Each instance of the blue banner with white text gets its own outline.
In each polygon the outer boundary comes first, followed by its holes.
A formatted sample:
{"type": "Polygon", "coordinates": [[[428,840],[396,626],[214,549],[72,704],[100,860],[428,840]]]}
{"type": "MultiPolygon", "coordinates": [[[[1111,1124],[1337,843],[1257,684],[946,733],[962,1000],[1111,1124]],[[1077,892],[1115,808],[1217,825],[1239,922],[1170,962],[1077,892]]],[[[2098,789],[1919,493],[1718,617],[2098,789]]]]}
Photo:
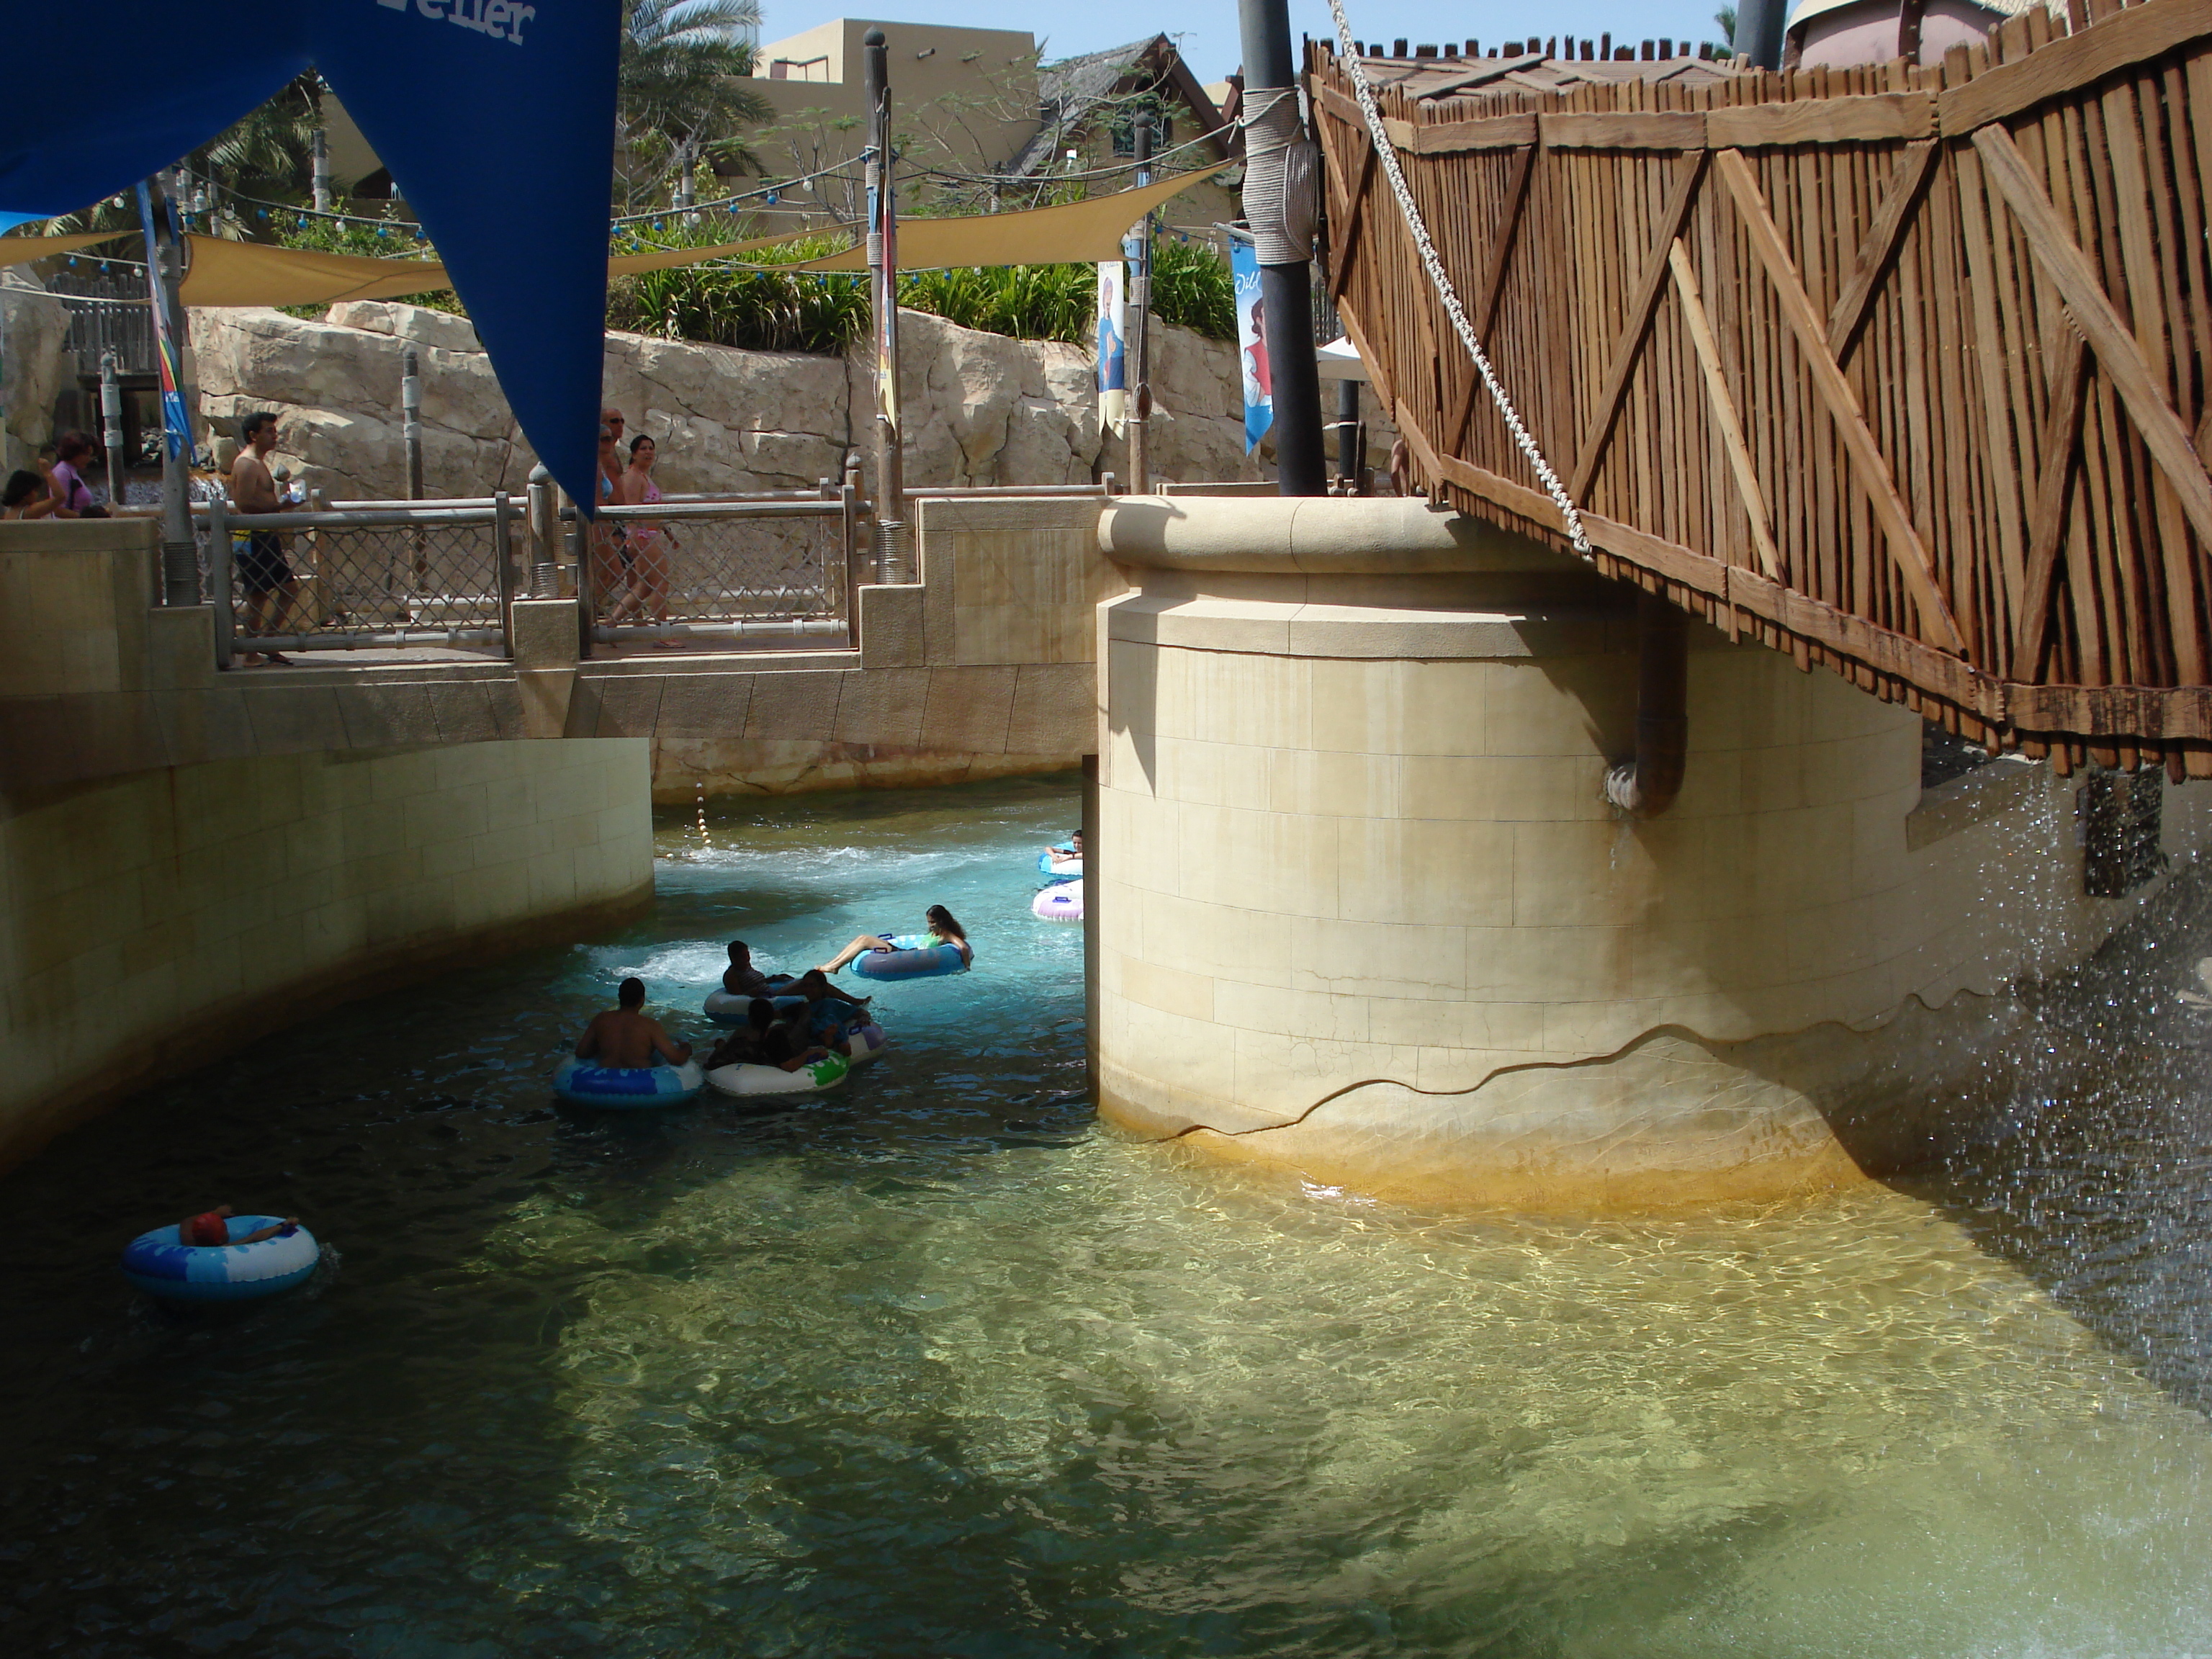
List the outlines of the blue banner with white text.
{"type": "Polygon", "coordinates": [[[312,64],[322,74],[384,164],[453,280],[529,443],[575,501],[595,503],[596,422],[600,394],[620,0],[106,0],[89,35],[83,15],[64,6],[27,7],[9,32],[17,62],[64,70],[18,75],[0,105],[0,227],[76,211],[133,187],[237,122],[312,64]]]}

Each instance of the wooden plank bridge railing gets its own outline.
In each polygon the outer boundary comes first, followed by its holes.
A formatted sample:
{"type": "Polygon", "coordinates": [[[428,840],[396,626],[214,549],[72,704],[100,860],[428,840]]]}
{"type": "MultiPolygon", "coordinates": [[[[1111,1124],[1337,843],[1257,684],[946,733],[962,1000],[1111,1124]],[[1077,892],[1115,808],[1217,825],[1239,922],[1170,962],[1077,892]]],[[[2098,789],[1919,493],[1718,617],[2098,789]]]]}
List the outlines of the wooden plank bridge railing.
{"type": "MultiPolygon", "coordinates": [[[[1388,133],[1453,283],[1524,420],[1578,504],[1600,568],[1656,588],[1736,635],[1753,635],[1989,744],[2124,769],[2162,762],[2174,778],[2212,776],[2212,484],[2201,458],[2212,434],[2212,267],[2205,199],[2212,173],[2212,0],[2076,1],[2073,31],[2039,9],[1942,64],[1740,76],[1702,88],[1643,82],[1419,100],[1379,88],[1388,133]]],[[[1562,521],[1480,390],[1375,160],[1346,69],[1317,45],[1308,64],[1328,187],[1329,289],[1431,495],[1565,546],[1562,521]]]]}

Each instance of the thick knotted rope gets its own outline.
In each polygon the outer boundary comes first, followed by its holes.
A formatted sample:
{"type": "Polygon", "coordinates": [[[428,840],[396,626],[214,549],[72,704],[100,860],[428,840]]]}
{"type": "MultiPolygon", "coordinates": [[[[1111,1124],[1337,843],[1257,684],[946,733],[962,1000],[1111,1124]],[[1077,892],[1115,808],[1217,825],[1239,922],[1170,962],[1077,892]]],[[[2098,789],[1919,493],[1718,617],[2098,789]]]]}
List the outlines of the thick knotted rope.
{"type": "Polygon", "coordinates": [[[1529,463],[1536,477],[1560,511],[1575,549],[1584,555],[1591,552],[1577,507],[1514,408],[1468,319],[1456,292],[1443,268],[1425,222],[1413,198],[1354,43],[1342,0],[1329,0],[1338,35],[1340,59],[1350,72],[1370,141],[1414,241],[1424,268],[1455,328],[1515,441],[1529,463]]]}
{"type": "Polygon", "coordinates": [[[1251,231],[1259,264],[1265,265],[1302,264],[1310,258],[1320,213],[1318,149],[1305,137],[1295,88],[1252,89],[1238,121],[1245,134],[1246,165],[1243,198],[1246,222],[1251,231]]]}

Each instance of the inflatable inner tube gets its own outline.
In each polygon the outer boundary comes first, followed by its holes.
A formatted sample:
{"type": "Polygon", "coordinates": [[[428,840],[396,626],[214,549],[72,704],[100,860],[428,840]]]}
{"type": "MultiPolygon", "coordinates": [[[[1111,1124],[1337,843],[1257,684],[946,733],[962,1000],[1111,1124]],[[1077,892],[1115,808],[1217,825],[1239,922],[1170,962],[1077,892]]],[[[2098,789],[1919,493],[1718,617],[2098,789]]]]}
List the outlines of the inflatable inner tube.
{"type": "Polygon", "coordinates": [[[1077,881],[1053,884],[1039,891],[1032,901],[1032,912],[1038,919],[1051,922],[1080,924],[1085,919],[1085,884],[1077,881]]]}
{"type": "Polygon", "coordinates": [[[680,1066],[608,1067],[571,1056],[562,1062],[552,1076],[552,1087],[558,1097],[573,1102],[612,1109],[650,1108],[682,1103],[696,1097],[704,1085],[704,1075],[696,1059],[680,1066]]]}
{"type": "Polygon", "coordinates": [[[788,1073],[778,1066],[740,1062],[720,1066],[704,1075],[707,1084],[720,1093],[735,1097],[759,1097],[819,1092],[840,1085],[850,1071],[850,1062],[842,1055],[833,1053],[823,1059],[788,1073]]]}
{"type": "Polygon", "coordinates": [[[926,945],[907,945],[902,942],[907,936],[901,936],[894,950],[866,951],[848,964],[854,974],[866,980],[884,981],[954,975],[966,971],[969,962],[959,946],[948,942],[926,945]]]}
{"type": "Polygon", "coordinates": [[[747,1021],[750,1004],[757,995],[767,995],[772,999],[779,997],[797,978],[793,975],[780,974],[765,976],[769,988],[762,993],[732,993],[718,987],[705,998],[703,1012],[716,1024],[731,1026],[743,1026],[747,1021]]]}
{"type": "MultiPolygon", "coordinates": [[[[268,1296],[301,1284],[313,1273],[320,1258],[319,1244],[305,1226],[254,1243],[206,1247],[182,1244],[179,1226],[174,1224],[141,1234],[125,1248],[121,1262],[123,1273],[135,1287],[156,1297],[180,1301],[232,1301],[268,1296]]],[[[233,1216],[227,1220],[230,1237],[240,1237],[283,1221],[280,1216],[233,1216]]]]}
{"type": "Polygon", "coordinates": [[[888,1038],[880,1026],[870,1023],[856,1028],[849,1033],[847,1041],[849,1052],[849,1065],[856,1066],[878,1058],[888,1045],[888,1038]]]}
{"type": "Polygon", "coordinates": [[[1060,882],[1080,879],[1084,873],[1084,860],[1071,852],[1059,856],[1059,849],[1039,854],[1036,866],[1038,873],[1048,881],[1060,882]]]}

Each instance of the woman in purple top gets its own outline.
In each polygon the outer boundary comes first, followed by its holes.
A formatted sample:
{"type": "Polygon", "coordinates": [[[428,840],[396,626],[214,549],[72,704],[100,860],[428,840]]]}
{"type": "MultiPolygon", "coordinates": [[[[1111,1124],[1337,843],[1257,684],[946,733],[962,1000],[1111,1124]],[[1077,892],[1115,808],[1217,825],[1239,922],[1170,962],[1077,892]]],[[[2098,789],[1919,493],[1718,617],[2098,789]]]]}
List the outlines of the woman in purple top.
{"type": "Polygon", "coordinates": [[[52,470],[51,477],[56,501],[53,516],[64,519],[103,518],[109,516],[107,510],[96,503],[80,469],[91,457],[94,449],[90,437],[82,431],[70,431],[62,435],[57,444],[58,459],[52,470]]]}

